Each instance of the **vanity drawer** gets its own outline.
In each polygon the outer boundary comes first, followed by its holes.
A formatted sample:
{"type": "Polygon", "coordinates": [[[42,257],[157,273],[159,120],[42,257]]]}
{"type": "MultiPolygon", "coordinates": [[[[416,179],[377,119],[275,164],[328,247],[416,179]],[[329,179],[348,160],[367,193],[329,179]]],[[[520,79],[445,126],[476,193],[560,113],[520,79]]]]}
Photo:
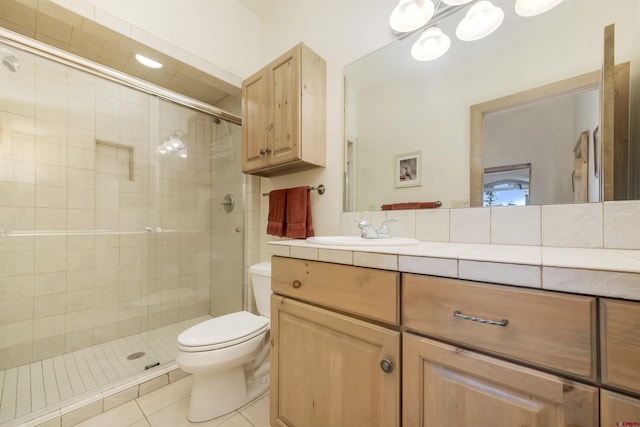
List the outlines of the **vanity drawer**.
{"type": "Polygon", "coordinates": [[[601,365],[601,373],[602,383],[634,392],[640,394],[640,302],[635,302],[601,298],[600,303],[601,365]]]}
{"type": "Polygon", "coordinates": [[[272,261],[272,279],[271,286],[274,293],[321,305],[338,310],[394,324],[399,324],[399,273],[391,271],[288,258],[273,256],[272,261]]]}
{"type": "Polygon", "coordinates": [[[595,343],[596,327],[596,298],[520,288],[409,274],[403,274],[403,322],[409,329],[428,335],[526,362],[595,380],[596,364],[596,347],[595,343]]]}

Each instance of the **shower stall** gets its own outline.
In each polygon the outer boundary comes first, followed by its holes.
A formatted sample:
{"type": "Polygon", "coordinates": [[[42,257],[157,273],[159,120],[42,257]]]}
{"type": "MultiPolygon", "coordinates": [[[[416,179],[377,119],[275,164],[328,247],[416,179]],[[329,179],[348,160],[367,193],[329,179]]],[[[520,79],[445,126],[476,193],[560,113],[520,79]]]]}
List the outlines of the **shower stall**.
{"type": "MultiPolygon", "coordinates": [[[[183,329],[209,317],[243,309],[243,176],[240,171],[240,126],[215,117],[204,109],[182,104],[179,97],[142,90],[129,82],[85,69],[5,40],[0,46],[0,285],[0,424],[15,424],[54,412],[64,417],[69,404],[106,398],[111,391],[152,380],[175,369],[176,337],[183,329]]],[[[240,98],[227,100],[224,110],[239,112],[240,98]]]]}

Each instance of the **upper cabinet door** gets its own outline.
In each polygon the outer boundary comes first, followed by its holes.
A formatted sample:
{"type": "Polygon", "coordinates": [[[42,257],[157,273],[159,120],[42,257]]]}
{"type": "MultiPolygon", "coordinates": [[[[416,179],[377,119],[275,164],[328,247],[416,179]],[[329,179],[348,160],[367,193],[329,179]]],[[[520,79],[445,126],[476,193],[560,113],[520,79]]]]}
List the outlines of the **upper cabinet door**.
{"type": "Polygon", "coordinates": [[[271,151],[270,163],[275,165],[293,160],[300,157],[299,148],[299,124],[300,88],[299,56],[290,51],[269,66],[269,73],[271,89],[271,94],[269,114],[271,151]]]}
{"type": "Polygon", "coordinates": [[[266,106],[268,102],[268,93],[267,70],[263,69],[244,81],[242,87],[242,111],[243,121],[242,125],[243,157],[243,171],[257,169],[266,166],[267,162],[267,154],[268,116],[266,106]]]}

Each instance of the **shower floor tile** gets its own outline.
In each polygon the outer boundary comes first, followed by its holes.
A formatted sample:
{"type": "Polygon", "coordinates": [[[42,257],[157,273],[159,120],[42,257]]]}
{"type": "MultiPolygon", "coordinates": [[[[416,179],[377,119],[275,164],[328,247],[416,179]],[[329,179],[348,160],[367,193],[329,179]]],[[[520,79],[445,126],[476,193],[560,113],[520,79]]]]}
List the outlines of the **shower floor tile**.
{"type": "Polygon", "coordinates": [[[157,329],[79,350],[6,370],[0,371],[0,425],[25,417],[32,413],[61,408],[76,401],[88,398],[145,371],[145,366],[152,363],[166,364],[175,360],[177,336],[185,329],[211,317],[202,316],[157,329]],[[145,356],[130,361],[127,356],[137,352],[146,352],[145,356]]]}

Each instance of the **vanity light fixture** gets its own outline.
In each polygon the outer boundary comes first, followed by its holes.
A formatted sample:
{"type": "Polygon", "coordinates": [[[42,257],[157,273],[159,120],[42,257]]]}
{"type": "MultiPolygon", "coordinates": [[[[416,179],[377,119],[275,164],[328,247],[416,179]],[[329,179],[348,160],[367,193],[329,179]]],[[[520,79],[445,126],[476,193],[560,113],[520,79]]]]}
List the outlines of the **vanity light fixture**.
{"type": "Polygon", "coordinates": [[[503,10],[495,6],[489,0],[481,0],[474,4],[467,12],[466,16],[458,25],[456,29],[456,36],[463,41],[475,41],[487,36],[496,30],[502,23],[504,18],[504,14],[503,10]]]}
{"type": "Polygon", "coordinates": [[[392,29],[397,32],[401,33],[414,31],[422,27],[433,17],[435,10],[435,6],[431,0],[400,0],[398,4],[392,12],[389,22],[392,29]]]}
{"type": "Polygon", "coordinates": [[[521,16],[526,17],[534,16],[545,12],[551,9],[563,1],[561,0],[517,0],[516,2],[515,9],[516,13],[521,16]]]}
{"type": "Polygon", "coordinates": [[[437,26],[434,26],[426,29],[412,47],[411,52],[414,59],[421,61],[427,61],[435,59],[447,52],[451,44],[450,38],[437,26]]]}
{"type": "Polygon", "coordinates": [[[162,67],[163,65],[160,63],[154,60],[140,54],[136,54],[135,57],[138,62],[147,67],[157,69],[162,67]]]}
{"type": "MultiPolygon", "coordinates": [[[[499,28],[504,19],[504,11],[487,0],[433,0],[435,4],[430,0],[400,0],[390,16],[390,26],[397,36],[402,39],[419,30],[424,30],[420,37],[412,46],[411,53],[414,58],[421,61],[433,60],[443,55],[450,48],[451,40],[435,25],[441,20],[457,12],[458,10],[468,8],[466,15],[458,25],[456,29],[456,37],[463,41],[475,41],[487,36],[499,28]]],[[[560,4],[564,0],[516,0],[515,10],[518,15],[526,17],[533,16],[543,13],[560,4]]]]}

